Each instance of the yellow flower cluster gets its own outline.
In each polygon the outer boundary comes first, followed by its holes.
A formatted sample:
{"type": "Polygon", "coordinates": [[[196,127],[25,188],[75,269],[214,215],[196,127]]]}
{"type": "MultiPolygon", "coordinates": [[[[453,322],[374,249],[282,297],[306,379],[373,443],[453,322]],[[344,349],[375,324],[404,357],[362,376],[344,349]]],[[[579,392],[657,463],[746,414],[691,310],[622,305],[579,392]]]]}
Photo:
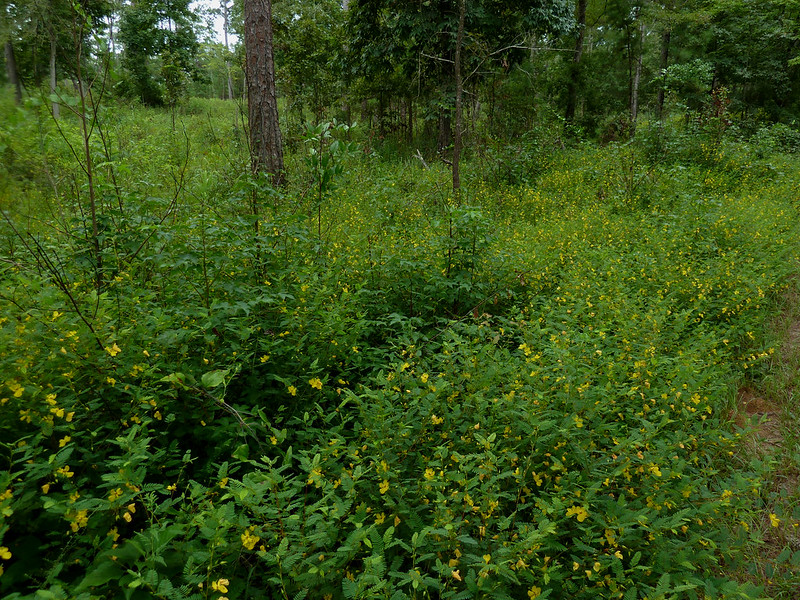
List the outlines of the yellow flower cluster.
{"type": "Polygon", "coordinates": [[[256,545],[260,539],[260,537],[254,534],[254,527],[249,527],[241,536],[242,546],[248,550],[253,550],[256,545]]]}

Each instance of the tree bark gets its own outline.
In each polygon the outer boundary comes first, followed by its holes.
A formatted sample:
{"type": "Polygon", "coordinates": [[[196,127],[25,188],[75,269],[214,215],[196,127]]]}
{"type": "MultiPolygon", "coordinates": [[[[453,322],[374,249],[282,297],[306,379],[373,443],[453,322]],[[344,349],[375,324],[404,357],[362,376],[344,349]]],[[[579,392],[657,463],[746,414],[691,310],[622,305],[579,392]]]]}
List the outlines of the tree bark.
{"type": "Polygon", "coordinates": [[[644,42],[645,26],[644,21],[640,21],[639,34],[640,45],[635,67],[631,89],[631,125],[635,129],[638,114],[639,104],[639,88],[641,77],[642,65],[644,50],[644,42]]]}
{"type": "Polygon", "coordinates": [[[576,109],[580,74],[580,64],[582,57],[584,44],[587,0],[578,0],[576,20],[578,29],[578,35],[576,40],[572,63],[570,71],[570,79],[568,83],[567,96],[567,104],[565,112],[565,120],[571,123],[574,119],[576,109]]]}
{"type": "MultiPolygon", "coordinates": [[[[56,69],[57,47],[55,32],[50,29],[50,52],[49,73],[50,93],[55,95],[57,91],[57,74],[56,69]]],[[[60,104],[54,100],[52,103],[52,113],[54,118],[57,119],[60,117],[60,104]]]]}
{"type": "Polygon", "coordinates": [[[661,121],[663,114],[664,103],[665,97],[666,71],[668,66],[669,54],[669,49],[671,37],[671,29],[667,29],[662,33],[661,40],[660,71],[662,76],[662,81],[658,92],[657,105],[658,117],[661,121]]]}
{"type": "Polygon", "coordinates": [[[19,79],[13,45],[10,39],[5,42],[5,59],[7,75],[10,84],[14,86],[15,94],[15,100],[17,104],[21,104],[22,98],[22,93],[21,84],[19,79]]]}
{"type": "Polygon", "coordinates": [[[245,0],[244,5],[246,68],[248,96],[248,117],[250,132],[251,167],[254,174],[267,173],[274,185],[279,186],[284,182],[284,164],[276,92],[270,0],[245,0]]]}
{"type": "Polygon", "coordinates": [[[456,92],[455,103],[455,121],[454,142],[452,166],[452,181],[453,193],[456,200],[460,199],[460,159],[462,147],[463,112],[462,109],[463,81],[461,67],[464,30],[465,12],[465,0],[459,0],[459,15],[454,64],[456,92]]]}

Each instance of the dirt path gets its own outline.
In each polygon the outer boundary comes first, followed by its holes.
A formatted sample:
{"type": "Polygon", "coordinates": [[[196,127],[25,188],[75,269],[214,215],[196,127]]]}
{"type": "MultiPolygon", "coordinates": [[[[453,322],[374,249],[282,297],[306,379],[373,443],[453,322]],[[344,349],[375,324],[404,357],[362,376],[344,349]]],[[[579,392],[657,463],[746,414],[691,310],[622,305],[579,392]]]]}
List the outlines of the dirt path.
{"type": "Polygon", "coordinates": [[[754,512],[751,525],[751,542],[747,550],[749,560],[742,575],[752,582],[763,586],[768,597],[778,600],[800,600],[800,289],[795,281],[795,289],[786,295],[780,315],[768,326],[767,337],[776,349],[762,376],[740,388],[734,412],[734,421],[748,431],[744,450],[749,458],[762,461],[767,465],[759,500],[758,510],[754,512]]]}

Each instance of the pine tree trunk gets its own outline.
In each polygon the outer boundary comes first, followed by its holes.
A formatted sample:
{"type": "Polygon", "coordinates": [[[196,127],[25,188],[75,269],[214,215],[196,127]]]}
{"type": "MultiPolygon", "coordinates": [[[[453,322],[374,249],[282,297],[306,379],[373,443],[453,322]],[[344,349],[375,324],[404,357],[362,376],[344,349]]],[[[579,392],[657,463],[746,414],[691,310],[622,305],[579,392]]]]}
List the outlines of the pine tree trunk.
{"type": "Polygon", "coordinates": [[[664,102],[665,98],[666,70],[668,66],[669,54],[669,49],[671,37],[671,30],[667,29],[662,33],[661,42],[660,71],[662,75],[662,81],[658,93],[657,104],[658,116],[660,120],[663,115],[664,102]]]}
{"type": "Polygon", "coordinates": [[[582,58],[585,35],[586,12],[587,0],[578,0],[576,20],[577,20],[578,34],[576,41],[570,73],[570,79],[568,83],[567,96],[567,104],[565,112],[565,120],[571,123],[574,119],[576,109],[580,74],[580,63],[582,58]]]}
{"type": "Polygon", "coordinates": [[[282,141],[279,126],[279,119],[276,92],[270,0],[245,0],[244,5],[246,68],[248,99],[248,117],[250,132],[250,149],[252,170],[254,174],[265,173],[269,175],[274,185],[281,185],[284,180],[284,171],[282,141]]]}
{"type": "MultiPolygon", "coordinates": [[[[54,95],[57,91],[56,55],[57,48],[55,32],[51,30],[50,33],[50,54],[49,73],[50,93],[54,95]]],[[[52,113],[54,118],[57,119],[60,117],[60,104],[54,100],[52,103],[52,113]]]]}
{"type": "Polygon", "coordinates": [[[638,114],[639,104],[639,89],[641,77],[643,55],[644,53],[644,42],[645,26],[644,21],[640,21],[639,31],[640,47],[636,62],[631,89],[631,125],[635,129],[638,114]]]}
{"type": "Polygon", "coordinates": [[[11,40],[7,40],[5,43],[5,59],[7,75],[10,84],[14,86],[15,94],[15,100],[17,104],[21,104],[22,98],[22,91],[17,68],[13,46],[11,40]]]}
{"type": "Polygon", "coordinates": [[[459,15],[454,64],[456,92],[455,103],[455,121],[454,142],[452,166],[452,185],[454,196],[458,201],[460,195],[460,159],[462,147],[463,112],[462,109],[463,81],[461,67],[462,51],[464,31],[465,11],[465,0],[459,0],[459,15]]]}

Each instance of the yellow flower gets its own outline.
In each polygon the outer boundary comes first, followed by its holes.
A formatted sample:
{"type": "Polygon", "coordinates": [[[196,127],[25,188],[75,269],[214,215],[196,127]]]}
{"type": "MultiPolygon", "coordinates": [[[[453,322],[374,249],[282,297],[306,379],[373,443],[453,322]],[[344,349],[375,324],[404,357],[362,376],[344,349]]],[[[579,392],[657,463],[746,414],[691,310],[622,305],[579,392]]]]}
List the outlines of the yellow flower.
{"type": "Polygon", "coordinates": [[[177,485],[174,483],[167,486],[167,490],[173,492],[171,491],[175,491],[177,489],[177,485]]]}
{"type": "Polygon", "coordinates": [[[484,555],[483,556],[483,560],[488,564],[491,560],[491,556],[490,554],[486,554],[484,555]]]}
{"type": "Polygon", "coordinates": [[[432,424],[436,425],[440,424],[443,422],[443,418],[433,414],[431,417],[432,424]]]}
{"type": "Polygon", "coordinates": [[[70,468],[68,465],[58,469],[56,472],[58,476],[59,475],[63,476],[67,478],[70,478],[74,476],[74,472],[70,472],[70,468]]]}
{"type": "Polygon", "coordinates": [[[423,384],[427,382],[429,378],[429,374],[427,373],[423,373],[420,378],[423,384]]]}
{"type": "Polygon", "coordinates": [[[265,363],[269,360],[270,356],[268,355],[262,355],[260,358],[260,362],[263,363],[265,363]]]}
{"type": "Polygon", "coordinates": [[[313,378],[309,380],[309,384],[314,388],[320,390],[322,389],[322,381],[318,378],[313,378]]]}
{"type": "Polygon", "coordinates": [[[77,532],[81,528],[87,525],[88,521],[88,510],[80,510],[72,517],[71,521],[70,526],[73,532],[77,532]]]}
{"type": "Polygon", "coordinates": [[[574,515],[579,522],[583,522],[588,518],[589,514],[588,510],[581,506],[574,506],[567,509],[566,514],[568,518],[574,515]]]}
{"type": "Polygon", "coordinates": [[[431,468],[427,468],[424,473],[424,477],[428,480],[432,480],[435,476],[435,471],[431,468]]]}
{"type": "Polygon", "coordinates": [[[0,559],[7,560],[9,560],[12,556],[12,554],[7,547],[3,546],[0,546],[0,559]]]}
{"type": "Polygon", "coordinates": [[[218,484],[220,488],[225,488],[229,480],[228,476],[221,479],[218,484]]]}
{"type": "Polygon", "coordinates": [[[260,537],[253,535],[253,528],[248,528],[241,536],[242,546],[249,550],[253,550],[256,544],[260,539],[260,537]]]}
{"type": "Polygon", "coordinates": [[[132,521],[132,517],[130,513],[129,512],[125,512],[123,515],[123,519],[127,522],[129,523],[132,521]]]}
{"type": "Polygon", "coordinates": [[[111,377],[107,377],[106,380],[111,386],[115,386],[117,380],[111,377]]]}
{"type": "Polygon", "coordinates": [[[122,351],[119,347],[116,342],[110,347],[108,346],[105,347],[106,352],[108,352],[110,356],[114,357],[122,351]]]}
{"type": "Polygon", "coordinates": [[[297,392],[297,390],[295,386],[291,385],[288,387],[288,391],[291,396],[296,396],[297,392]]]}
{"type": "Polygon", "coordinates": [[[65,419],[66,422],[71,422],[75,413],[74,411],[67,413],[65,419]]]}
{"type": "Polygon", "coordinates": [[[111,537],[113,542],[116,542],[120,536],[116,527],[113,527],[107,534],[108,537],[111,537]]]}
{"type": "Polygon", "coordinates": [[[227,593],[228,589],[227,587],[229,584],[229,580],[225,578],[221,578],[216,581],[212,582],[212,589],[219,592],[223,593],[227,593]]]}
{"type": "Polygon", "coordinates": [[[388,480],[383,480],[379,487],[380,494],[382,495],[386,493],[389,489],[390,486],[388,480]]]}
{"type": "Polygon", "coordinates": [[[771,526],[775,528],[779,526],[781,519],[777,517],[777,515],[773,513],[769,513],[769,518],[771,522],[771,526]]]}
{"type": "Polygon", "coordinates": [[[50,487],[51,484],[50,483],[46,483],[41,486],[41,488],[44,495],[48,494],[50,487]]]}
{"type": "Polygon", "coordinates": [[[542,589],[536,586],[532,586],[528,592],[527,593],[528,597],[532,600],[540,596],[542,589]]]}
{"type": "Polygon", "coordinates": [[[384,512],[382,512],[375,516],[375,524],[377,525],[381,525],[385,520],[386,516],[384,512]]]}
{"type": "Polygon", "coordinates": [[[136,508],[134,503],[132,503],[127,506],[127,510],[131,513],[135,513],[136,512],[136,508]]]}
{"type": "Polygon", "coordinates": [[[70,441],[71,441],[71,437],[69,436],[65,436],[65,437],[59,440],[59,447],[62,448],[70,441]]]}

